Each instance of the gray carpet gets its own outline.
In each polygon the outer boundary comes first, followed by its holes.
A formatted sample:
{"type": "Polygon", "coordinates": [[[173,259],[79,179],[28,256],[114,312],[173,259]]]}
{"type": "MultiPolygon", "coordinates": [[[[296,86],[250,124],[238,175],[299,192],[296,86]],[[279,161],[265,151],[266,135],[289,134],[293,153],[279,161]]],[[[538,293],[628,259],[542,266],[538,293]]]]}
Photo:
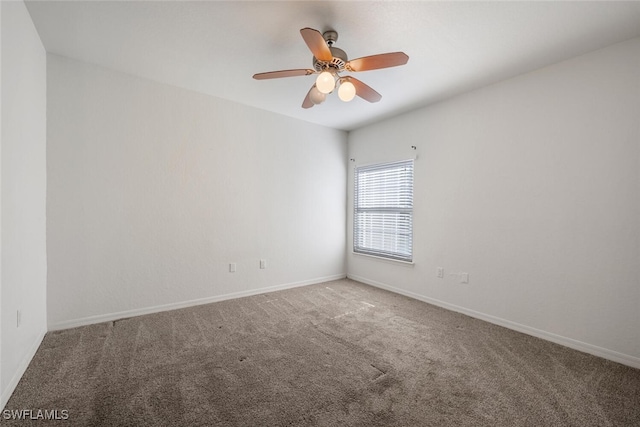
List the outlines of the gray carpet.
{"type": "Polygon", "coordinates": [[[8,425],[147,426],[640,426],[640,371],[350,280],[343,280],[189,308],[48,333],[5,409],[67,410],[67,421],[0,421],[8,425]]]}

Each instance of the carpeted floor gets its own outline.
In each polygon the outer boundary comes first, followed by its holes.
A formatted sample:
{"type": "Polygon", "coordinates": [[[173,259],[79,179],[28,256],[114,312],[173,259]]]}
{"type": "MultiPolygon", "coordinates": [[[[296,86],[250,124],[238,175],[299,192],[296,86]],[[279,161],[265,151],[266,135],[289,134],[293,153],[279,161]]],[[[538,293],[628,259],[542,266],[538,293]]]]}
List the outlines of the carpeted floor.
{"type": "Polygon", "coordinates": [[[66,413],[67,421],[0,421],[8,425],[139,426],[579,426],[640,426],[640,371],[347,279],[326,283],[101,324],[48,333],[5,409],[14,410],[57,410],[59,418],[66,413]]]}

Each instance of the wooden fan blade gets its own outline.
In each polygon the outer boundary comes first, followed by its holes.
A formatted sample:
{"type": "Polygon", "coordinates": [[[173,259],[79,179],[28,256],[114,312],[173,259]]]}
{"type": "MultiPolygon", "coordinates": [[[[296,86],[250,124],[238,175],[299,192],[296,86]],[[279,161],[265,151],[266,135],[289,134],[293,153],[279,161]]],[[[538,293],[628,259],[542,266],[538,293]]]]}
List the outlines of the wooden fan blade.
{"type": "Polygon", "coordinates": [[[317,59],[323,61],[330,61],[334,58],[328,46],[321,33],[315,29],[307,28],[302,28],[300,32],[305,42],[315,57],[317,59]]]}
{"type": "Polygon", "coordinates": [[[369,102],[374,103],[380,101],[382,97],[381,95],[369,86],[357,79],[353,77],[349,76],[347,79],[355,86],[356,91],[356,95],[360,97],[369,102]]]}
{"type": "Polygon", "coordinates": [[[403,65],[407,63],[409,58],[404,52],[394,52],[392,53],[388,53],[364,57],[351,60],[347,62],[346,67],[349,71],[364,71],[385,68],[403,65]]]}
{"type": "Polygon", "coordinates": [[[311,87],[311,88],[307,94],[302,104],[302,108],[303,108],[307,109],[313,107],[314,105],[310,98],[311,91],[312,91],[315,85],[311,87]]]}
{"type": "Polygon", "coordinates": [[[279,78],[287,77],[302,76],[309,75],[315,73],[315,71],[310,69],[295,69],[291,70],[284,70],[268,72],[254,74],[253,77],[254,79],[259,80],[279,78]]]}

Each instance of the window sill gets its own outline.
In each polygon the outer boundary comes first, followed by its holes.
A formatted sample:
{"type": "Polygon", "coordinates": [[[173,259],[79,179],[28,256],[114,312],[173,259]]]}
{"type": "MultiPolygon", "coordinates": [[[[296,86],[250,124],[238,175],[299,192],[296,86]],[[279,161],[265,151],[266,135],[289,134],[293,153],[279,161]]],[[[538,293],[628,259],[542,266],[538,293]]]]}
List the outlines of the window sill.
{"type": "Polygon", "coordinates": [[[369,258],[375,259],[392,263],[397,264],[408,266],[413,266],[415,262],[411,261],[405,261],[394,259],[377,256],[373,255],[356,252],[352,251],[351,253],[354,255],[369,258]]]}

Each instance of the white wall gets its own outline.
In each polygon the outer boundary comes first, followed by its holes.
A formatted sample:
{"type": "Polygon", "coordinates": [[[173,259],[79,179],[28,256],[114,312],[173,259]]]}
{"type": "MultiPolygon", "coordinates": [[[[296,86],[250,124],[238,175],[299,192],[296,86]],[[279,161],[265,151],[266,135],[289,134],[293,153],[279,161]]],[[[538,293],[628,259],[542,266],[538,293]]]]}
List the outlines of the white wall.
{"type": "Polygon", "coordinates": [[[1,261],[0,304],[1,308],[0,381],[1,398],[0,408],[4,407],[46,332],[46,281],[47,269],[45,233],[46,215],[46,54],[24,4],[20,2],[0,2],[1,14],[2,87],[1,136],[1,261]],[[21,310],[22,326],[17,327],[17,310],[21,310]]]}
{"type": "Polygon", "coordinates": [[[346,148],[346,133],[49,54],[48,59],[48,190],[47,245],[49,261],[48,304],[49,329],[56,329],[172,307],[250,294],[273,288],[301,285],[345,276],[346,148]],[[237,262],[237,272],[229,273],[230,262],[237,262]],[[259,269],[260,258],[267,261],[267,269],[259,269]]]}
{"type": "Polygon", "coordinates": [[[349,135],[349,157],[356,159],[355,165],[412,156],[410,145],[416,145],[414,243],[415,265],[408,266],[352,254],[352,192],[353,166],[349,171],[348,272],[349,276],[605,357],[640,368],[640,39],[634,39],[478,90],[353,132],[349,135]],[[455,273],[470,274],[470,284],[461,285],[455,273]],[[436,278],[436,267],[445,267],[445,279],[436,278]]]}

